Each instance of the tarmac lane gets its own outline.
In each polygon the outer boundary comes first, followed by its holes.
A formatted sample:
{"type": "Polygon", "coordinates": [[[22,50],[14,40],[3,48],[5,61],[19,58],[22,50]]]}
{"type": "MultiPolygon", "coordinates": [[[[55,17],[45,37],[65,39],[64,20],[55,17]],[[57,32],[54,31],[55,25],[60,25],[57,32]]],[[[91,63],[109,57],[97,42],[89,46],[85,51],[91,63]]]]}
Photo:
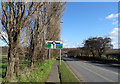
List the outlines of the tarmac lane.
{"type": "Polygon", "coordinates": [[[80,80],[83,82],[118,82],[118,68],[110,67],[109,65],[105,64],[92,63],[89,61],[82,60],[78,60],[76,59],[63,57],[64,60],[66,60],[66,62],[71,69],[79,79],[80,80]]]}

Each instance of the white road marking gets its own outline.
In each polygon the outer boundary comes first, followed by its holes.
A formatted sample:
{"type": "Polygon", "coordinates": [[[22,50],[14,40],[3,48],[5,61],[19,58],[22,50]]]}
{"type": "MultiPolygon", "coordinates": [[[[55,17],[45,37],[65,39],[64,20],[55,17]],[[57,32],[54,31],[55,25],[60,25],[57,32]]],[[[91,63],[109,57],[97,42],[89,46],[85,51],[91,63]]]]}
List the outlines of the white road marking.
{"type": "Polygon", "coordinates": [[[117,75],[118,75],[118,73],[107,69],[105,69],[101,67],[96,66],[88,63],[85,64],[90,65],[92,65],[92,67],[96,67],[102,70],[108,71],[117,75]]]}
{"type": "Polygon", "coordinates": [[[98,73],[87,68],[82,66],[79,64],[78,65],[87,70],[93,73],[106,80],[109,82],[116,82],[112,80],[105,77],[100,74],[98,74],[98,73]]]}

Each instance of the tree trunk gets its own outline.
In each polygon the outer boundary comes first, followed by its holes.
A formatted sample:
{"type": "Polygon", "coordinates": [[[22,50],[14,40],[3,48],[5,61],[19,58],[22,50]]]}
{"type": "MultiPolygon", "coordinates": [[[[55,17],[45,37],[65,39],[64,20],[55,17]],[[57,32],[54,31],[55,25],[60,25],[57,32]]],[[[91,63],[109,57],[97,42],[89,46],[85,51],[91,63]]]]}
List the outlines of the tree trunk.
{"type": "Polygon", "coordinates": [[[32,54],[31,63],[31,68],[35,67],[34,66],[35,59],[36,55],[36,53],[35,48],[32,54]]]}
{"type": "Polygon", "coordinates": [[[101,54],[99,54],[100,59],[101,58],[101,54]]]}
{"type": "Polygon", "coordinates": [[[99,51],[99,57],[101,58],[102,55],[99,51]]]}
{"type": "Polygon", "coordinates": [[[31,60],[31,68],[33,68],[34,64],[34,55],[33,53],[31,60]]]}
{"type": "Polygon", "coordinates": [[[16,53],[15,60],[15,68],[14,66],[16,77],[18,77],[19,71],[19,58],[18,53],[16,53]]]}
{"type": "Polygon", "coordinates": [[[92,52],[93,57],[95,57],[95,54],[92,52]]]}
{"type": "Polygon", "coordinates": [[[106,55],[107,60],[108,59],[108,55],[106,55]]]}
{"type": "Polygon", "coordinates": [[[6,80],[11,80],[13,77],[14,70],[18,75],[19,65],[19,56],[17,54],[17,46],[19,42],[19,30],[18,33],[15,33],[15,36],[11,37],[13,36],[10,36],[9,41],[10,43],[9,44],[8,57],[8,62],[6,70],[5,79],[6,80]],[[17,61],[17,64],[14,63],[17,61]],[[16,67],[14,66],[17,65],[16,67]],[[16,60],[16,58],[17,58],[17,59],[16,60]],[[16,70],[17,70],[17,71],[16,72],[16,70]]]}
{"type": "Polygon", "coordinates": [[[34,64],[33,58],[31,61],[31,68],[33,68],[34,64]]]}
{"type": "MultiPolygon", "coordinates": [[[[11,46],[12,44],[9,46],[8,55],[8,62],[6,71],[5,80],[10,80],[13,76],[14,68],[15,62],[16,48],[14,48],[11,46]]],[[[13,45],[14,45],[14,44],[13,43],[13,45]]]]}

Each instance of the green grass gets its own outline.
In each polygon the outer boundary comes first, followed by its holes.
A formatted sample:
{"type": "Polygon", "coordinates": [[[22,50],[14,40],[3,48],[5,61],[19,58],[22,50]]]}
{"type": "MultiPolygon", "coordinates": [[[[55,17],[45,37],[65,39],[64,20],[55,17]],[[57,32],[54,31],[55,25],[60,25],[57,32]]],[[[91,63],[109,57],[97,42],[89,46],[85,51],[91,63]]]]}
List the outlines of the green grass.
{"type": "MultiPolygon", "coordinates": [[[[7,63],[8,62],[4,61],[1,60],[0,63],[0,75],[1,73],[2,77],[0,77],[0,81],[2,79],[3,80],[2,76],[3,77],[5,76],[5,75],[7,63]]],[[[0,55],[0,57],[1,59],[5,58],[9,57],[7,56],[9,55],[0,55]]]]}
{"type": "Polygon", "coordinates": [[[9,56],[7,55],[0,55],[0,58],[7,58],[9,56]]]}
{"type": "Polygon", "coordinates": [[[74,74],[73,76],[73,74],[65,62],[62,60],[61,62],[61,66],[59,63],[59,70],[61,74],[61,81],[64,82],[80,82],[75,76],[74,74]]]}
{"type": "Polygon", "coordinates": [[[0,60],[0,76],[1,74],[0,79],[2,81],[4,81],[3,76],[4,78],[6,70],[7,62],[6,61],[2,61],[2,63],[0,60]]]}
{"type": "Polygon", "coordinates": [[[30,62],[32,61],[28,60],[21,60],[19,66],[21,67],[25,67],[30,66],[30,62]]]}
{"type": "Polygon", "coordinates": [[[35,67],[38,69],[33,69],[32,71],[28,72],[29,74],[21,76],[21,79],[17,82],[45,82],[51,69],[52,65],[55,61],[55,59],[51,59],[50,63],[50,65],[48,61],[46,61],[42,63],[39,65],[36,63],[35,67]]]}
{"type": "MultiPolygon", "coordinates": [[[[0,73],[2,76],[0,79],[2,78],[3,79],[2,77],[6,76],[5,75],[7,63],[8,62],[4,61],[1,60],[0,63],[0,73]]],[[[4,59],[2,58],[7,58],[9,56],[7,55],[0,55],[1,59],[4,59]]]]}
{"type": "MultiPolygon", "coordinates": [[[[7,61],[0,61],[0,67],[1,65],[0,71],[0,75],[1,73],[4,78],[5,75],[7,63],[7,61]]],[[[23,61],[21,61],[23,62],[19,64],[19,65],[24,67],[28,65],[25,60],[23,61]]],[[[30,62],[29,60],[28,62],[30,62]]]]}
{"type": "MultiPolygon", "coordinates": [[[[39,63],[36,63],[34,67],[36,68],[32,70],[29,69],[29,67],[27,72],[26,73],[28,74],[24,74],[24,69],[25,68],[21,69],[20,68],[20,72],[22,72],[23,74],[20,74],[18,78],[17,78],[14,76],[12,80],[14,82],[45,82],[51,69],[52,65],[55,61],[57,59],[51,59],[50,63],[50,65],[48,61],[46,61],[42,63],[39,65],[39,63]]],[[[0,66],[1,66],[0,70],[0,74],[2,74],[2,77],[0,77],[0,81],[1,79],[4,83],[4,79],[3,78],[5,75],[7,63],[7,61],[0,61],[0,66]]],[[[30,64],[30,60],[21,60],[19,66],[20,64],[20,67],[28,67],[29,62],[30,64]]],[[[2,57],[6,57],[8,55],[2,55],[2,57]]]]}
{"type": "Polygon", "coordinates": [[[2,76],[5,76],[6,69],[7,63],[5,60],[4,62],[0,62],[0,66],[1,66],[0,70],[0,74],[2,74],[2,76]]]}

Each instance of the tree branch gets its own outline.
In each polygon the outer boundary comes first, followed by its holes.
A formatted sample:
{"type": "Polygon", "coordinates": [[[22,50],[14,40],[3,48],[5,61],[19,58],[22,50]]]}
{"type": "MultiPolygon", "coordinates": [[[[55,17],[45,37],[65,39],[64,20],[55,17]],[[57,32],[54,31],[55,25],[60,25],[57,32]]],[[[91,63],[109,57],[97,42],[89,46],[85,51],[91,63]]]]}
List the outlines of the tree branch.
{"type": "Polygon", "coordinates": [[[8,46],[9,44],[5,38],[2,34],[0,30],[0,34],[2,38],[7,44],[8,46]]]}

